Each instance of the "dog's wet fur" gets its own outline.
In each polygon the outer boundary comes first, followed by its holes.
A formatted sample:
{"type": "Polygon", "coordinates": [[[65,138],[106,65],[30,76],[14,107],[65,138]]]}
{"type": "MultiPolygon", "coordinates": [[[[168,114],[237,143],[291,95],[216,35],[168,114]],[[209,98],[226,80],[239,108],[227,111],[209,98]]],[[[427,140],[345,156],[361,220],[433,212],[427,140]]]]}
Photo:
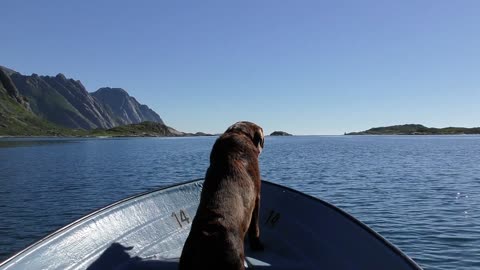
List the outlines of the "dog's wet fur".
{"type": "Polygon", "coordinates": [[[250,246],[253,250],[263,250],[263,245],[260,240],[259,221],[260,188],[261,182],[258,157],[264,147],[264,136],[262,128],[253,123],[244,121],[236,123],[228,128],[215,142],[210,157],[210,165],[207,171],[201,195],[200,203],[193,221],[190,233],[186,241],[180,259],[179,270],[194,269],[204,269],[208,270],[217,269],[244,269],[244,240],[247,233],[250,246]]]}

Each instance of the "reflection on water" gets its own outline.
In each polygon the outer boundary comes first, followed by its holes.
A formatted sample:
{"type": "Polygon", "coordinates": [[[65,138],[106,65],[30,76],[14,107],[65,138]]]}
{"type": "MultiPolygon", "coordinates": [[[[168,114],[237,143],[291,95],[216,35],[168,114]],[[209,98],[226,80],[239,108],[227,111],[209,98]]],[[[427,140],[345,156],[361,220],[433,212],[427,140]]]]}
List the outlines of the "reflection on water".
{"type": "Polygon", "coordinates": [[[19,147],[29,147],[38,146],[53,145],[58,144],[73,143],[78,142],[77,140],[68,138],[63,139],[55,138],[4,138],[0,138],[0,148],[19,147]]]}
{"type": "MultiPolygon", "coordinates": [[[[480,158],[480,136],[389,136],[306,136],[302,137],[267,137],[264,150],[260,158],[262,176],[267,180],[291,187],[335,204],[370,226],[405,252],[426,269],[480,269],[480,158]]],[[[118,138],[94,139],[70,138],[50,139],[38,138],[24,139],[0,138],[0,260],[62,226],[96,209],[131,195],[159,187],[203,177],[208,166],[209,154],[215,138],[211,137],[191,138],[118,138]]]]}

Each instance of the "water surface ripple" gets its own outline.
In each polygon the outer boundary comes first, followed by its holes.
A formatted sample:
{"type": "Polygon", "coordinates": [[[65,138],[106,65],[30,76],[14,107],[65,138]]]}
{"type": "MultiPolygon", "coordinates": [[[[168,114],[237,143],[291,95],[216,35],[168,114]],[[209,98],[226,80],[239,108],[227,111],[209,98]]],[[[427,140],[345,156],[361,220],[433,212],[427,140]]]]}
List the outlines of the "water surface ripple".
{"type": "MultiPolygon", "coordinates": [[[[374,229],[414,259],[425,269],[480,269],[480,136],[299,136],[295,137],[268,137],[260,160],[263,178],[294,188],[337,205],[374,229]]],[[[64,225],[98,208],[131,195],[158,187],[202,177],[208,165],[209,153],[215,139],[211,137],[191,138],[80,139],[0,139],[0,260],[64,225]]]]}

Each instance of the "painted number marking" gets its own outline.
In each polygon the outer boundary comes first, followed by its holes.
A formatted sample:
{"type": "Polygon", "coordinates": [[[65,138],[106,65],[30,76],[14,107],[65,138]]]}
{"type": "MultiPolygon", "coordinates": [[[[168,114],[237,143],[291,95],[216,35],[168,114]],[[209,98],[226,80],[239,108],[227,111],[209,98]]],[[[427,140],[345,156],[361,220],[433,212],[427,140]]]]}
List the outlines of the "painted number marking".
{"type": "Polygon", "coordinates": [[[177,222],[180,227],[183,227],[184,223],[190,223],[190,219],[187,214],[186,214],[184,210],[180,210],[177,215],[177,213],[175,212],[172,213],[172,217],[174,217],[175,218],[177,222]]]}
{"type": "Polygon", "coordinates": [[[269,215],[265,222],[266,225],[271,225],[269,226],[274,227],[278,222],[280,218],[280,213],[276,212],[273,210],[272,209],[269,213],[269,215]]]}

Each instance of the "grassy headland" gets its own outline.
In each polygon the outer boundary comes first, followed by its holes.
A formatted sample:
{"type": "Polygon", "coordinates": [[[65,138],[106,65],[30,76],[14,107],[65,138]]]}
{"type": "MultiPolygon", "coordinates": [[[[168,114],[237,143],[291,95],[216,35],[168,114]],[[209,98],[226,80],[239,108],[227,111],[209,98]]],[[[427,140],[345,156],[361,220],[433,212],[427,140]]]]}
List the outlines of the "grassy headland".
{"type": "Polygon", "coordinates": [[[384,127],[380,127],[372,128],[368,130],[359,132],[353,132],[347,133],[344,135],[455,135],[476,134],[480,134],[480,127],[471,128],[457,127],[436,128],[426,127],[422,125],[418,124],[408,124],[404,125],[397,125],[384,127]]]}

